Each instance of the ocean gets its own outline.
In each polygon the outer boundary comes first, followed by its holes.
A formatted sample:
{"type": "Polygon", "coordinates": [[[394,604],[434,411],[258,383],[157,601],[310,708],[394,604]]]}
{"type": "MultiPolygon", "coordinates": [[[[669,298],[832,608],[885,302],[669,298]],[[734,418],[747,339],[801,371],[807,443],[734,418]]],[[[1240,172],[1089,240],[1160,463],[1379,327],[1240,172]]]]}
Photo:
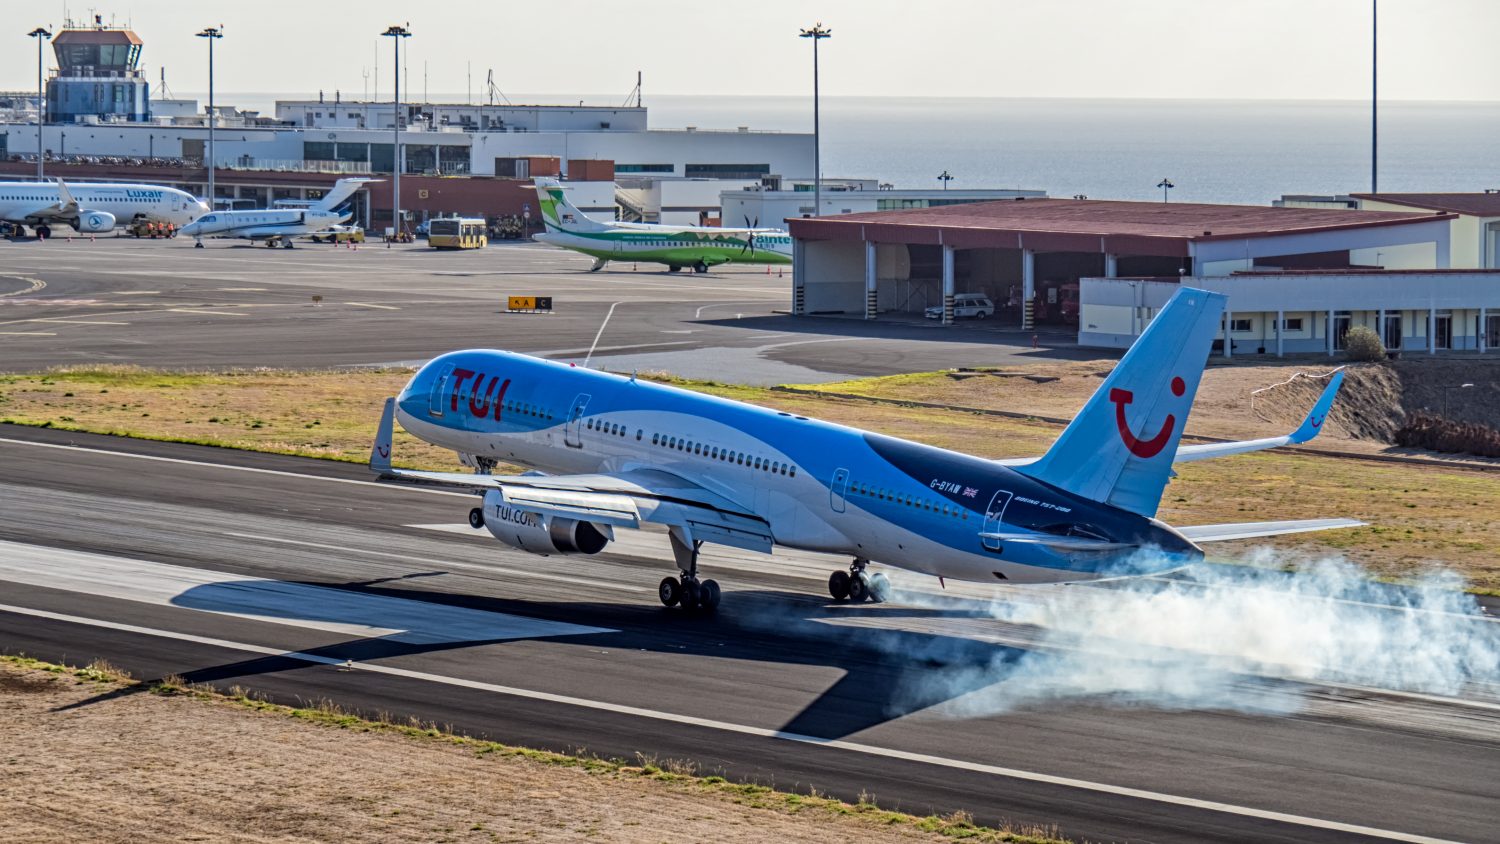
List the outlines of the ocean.
{"type": "MultiPolygon", "coordinates": [[[[1170,200],[1262,204],[1289,193],[1324,194],[1363,192],[1370,190],[1370,115],[1368,102],[828,97],[821,100],[823,174],[828,178],[874,178],[899,188],[937,187],[944,169],[954,176],[950,188],[1035,188],[1058,197],[1078,195],[1116,199],[1161,199],[1160,181],[1171,180],[1170,200]]],[[[1500,102],[1393,102],[1380,104],[1380,189],[1386,192],[1450,192],[1500,188],[1500,102]]],[[[651,127],[812,131],[811,97],[650,95],[645,98],[651,127]]],[[[621,104],[622,95],[511,95],[513,102],[621,104]]],[[[307,94],[225,94],[219,100],[271,114],[273,101],[307,94]]],[[[464,94],[432,94],[432,101],[464,102],[464,94]]]]}

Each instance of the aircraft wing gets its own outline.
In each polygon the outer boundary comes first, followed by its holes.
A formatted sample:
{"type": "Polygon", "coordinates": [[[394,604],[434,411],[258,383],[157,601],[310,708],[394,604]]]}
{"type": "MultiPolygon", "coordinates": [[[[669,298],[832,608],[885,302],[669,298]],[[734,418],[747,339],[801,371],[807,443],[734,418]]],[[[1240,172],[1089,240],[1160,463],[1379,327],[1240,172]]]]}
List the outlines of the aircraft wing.
{"type": "MultiPolygon", "coordinates": [[[[1318,400],[1305,417],[1298,429],[1287,435],[1252,440],[1179,446],[1172,462],[1182,463],[1246,453],[1288,445],[1300,444],[1311,440],[1318,435],[1343,381],[1344,371],[1340,369],[1333,373],[1318,400]]],[[[1010,458],[993,461],[1004,466],[1023,466],[1033,463],[1038,458],[1010,458]]]]}
{"type": "Polygon", "coordinates": [[[609,474],[543,475],[490,475],[459,472],[436,472],[396,469],[389,463],[394,422],[394,399],[387,399],[370,459],[370,468],[386,479],[480,491],[498,490],[505,502],[517,508],[556,517],[577,519],[635,529],[647,522],[684,527],[695,538],[769,554],[774,542],[767,522],[716,493],[670,473],[644,468],[609,474]]]}
{"type": "Polygon", "coordinates": [[[1334,372],[1324,390],[1297,430],[1288,435],[1261,439],[1223,443],[1211,443],[1178,447],[1174,463],[1200,460],[1267,449],[1292,444],[1299,444],[1309,441],[1318,435],[1343,381],[1345,371],[1341,369],[1334,372]]]}
{"type": "Polygon", "coordinates": [[[1368,523],[1352,519],[1333,518],[1327,519],[1278,521],[1173,527],[1177,532],[1196,543],[1224,541],[1363,526],[1368,523]]]}

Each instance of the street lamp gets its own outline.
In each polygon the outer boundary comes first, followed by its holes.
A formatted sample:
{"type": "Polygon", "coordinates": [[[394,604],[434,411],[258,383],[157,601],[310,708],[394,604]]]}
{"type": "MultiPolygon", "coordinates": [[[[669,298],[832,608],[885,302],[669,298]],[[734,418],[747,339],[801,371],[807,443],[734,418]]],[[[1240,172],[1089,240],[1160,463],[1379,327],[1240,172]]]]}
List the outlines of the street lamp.
{"type": "Polygon", "coordinates": [[[823,27],[818,21],[811,29],[801,29],[799,37],[813,39],[814,65],[814,188],[815,198],[814,217],[821,217],[821,186],[819,106],[818,51],[818,41],[831,37],[831,29],[823,27]]]}
{"type": "Polygon", "coordinates": [[[393,38],[395,53],[394,69],[395,79],[393,114],[393,229],[398,236],[402,231],[401,219],[400,176],[402,169],[400,142],[401,119],[399,114],[401,105],[400,88],[400,59],[399,54],[401,39],[411,37],[411,32],[404,26],[391,25],[382,35],[393,38]]]}
{"type": "Polygon", "coordinates": [[[1168,200],[1168,191],[1176,186],[1167,178],[1165,178],[1155,186],[1163,190],[1163,201],[1165,204],[1168,200]]]}
{"type": "Polygon", "coordinates": [[[1378,105],[1378,0],[1372,0],[1372,71],[1371,80],[1372,84],[1371,119],[1371,194],[1378,194],[1378,170],[1377,166],[1378,148],[1378,121],[1377,117],[1378,105]]]}
{"type": "Polygon", "coordinates": [[[943,189],[945,192],[948,188],[948,183],[956,177],[952,176],[946,169],[936,178],[943,183],[943,189]]]}
{"type": "Polygon", "coordinates": [[[207,38],[209,47],[209,104],[208,113],[209,135],[209,145],[207,165],[207,173],[208,185],[207,190],[208,208],[212,211],[216,203],[215,180],[215,133],[216,117],[214,93],[214,42],[222,37],[222,23],[219,27],[208,27],[196,34],[197,37],[207,38]]]}
{"type": "Polygon", "coordinates": [[[1448,419],[1449,411],[1449,400],[1452,389],[1460,389],[1473,388],[1475,384],[1466,382],[1460,385],[1454,386],[1448,386],[1444,388],[1444,409],[1443,416],[1448,419]]]}
{"type": "Polygon", "coordinates": [[[29,37],[37,38],[37,88],[38,92],[37,113],[38,154],[37,163],[37,178],[39,182],[44,180],[43,149],[43,129],[44,121],[43,117],[44,99],[43,76],[43,45],[45,40],[53,34],[44,27],[40,26],[28,33],[29,37]]]}

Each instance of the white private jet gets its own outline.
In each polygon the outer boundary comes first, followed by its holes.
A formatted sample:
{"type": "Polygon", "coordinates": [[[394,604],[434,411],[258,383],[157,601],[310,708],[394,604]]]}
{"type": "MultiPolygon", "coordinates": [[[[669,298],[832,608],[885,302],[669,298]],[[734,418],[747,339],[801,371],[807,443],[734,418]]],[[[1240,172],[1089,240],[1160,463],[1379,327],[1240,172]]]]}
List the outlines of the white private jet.
{"type": "Polygon", "coordinates": [[[0,220],[10,224],[22,235],[26,226],[31,226],[39,239],[51,237],[51,225],[65,224],[84,234],[109,232],[117,226],[141,218],[183,227],[208,211],[207,206],[188,193],[174,188],[157,185],[125,183],[76,183],[70,186],[59,177],[55,182],[0,182],[0,220]]]}
{"type": "Polygon", "coordinates": [[[293,248],[293,237],[324,231],[349,219],[352,214],[335,210],[364,185],[382,180],[366,178],[345,178],[337,181],[324,197],[305,209],[279,209],[216,211],[203,215],[179,232],[195,239],[197,248],[202,248],[203,237],[235,238],[266,241],[269,246],[280,244],[286,248],[293,248]]]}

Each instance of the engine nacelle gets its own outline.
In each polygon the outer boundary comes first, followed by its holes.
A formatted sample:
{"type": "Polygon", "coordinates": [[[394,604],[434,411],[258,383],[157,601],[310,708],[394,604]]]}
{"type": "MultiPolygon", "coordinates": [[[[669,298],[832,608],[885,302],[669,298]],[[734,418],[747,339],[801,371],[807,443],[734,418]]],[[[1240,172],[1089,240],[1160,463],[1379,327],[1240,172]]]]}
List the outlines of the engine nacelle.
{"type": "Polygon", "coordinates": [[[116,225],[116,217],[112,213],[105,211],[88,210],[80,212],[74,228],[81,233],[100,233],[112,231],[116,225]]]}
{"type": "Polygon", "coordinates": [[[587,521],[543,516],[537,513],[516,508],[501,500],[497,492],[486,493],[483,514],[484,527],[504,544],[535,554],[545,555],[598,554],[613,537],[608,526],[599,526],[587,521]]]}

